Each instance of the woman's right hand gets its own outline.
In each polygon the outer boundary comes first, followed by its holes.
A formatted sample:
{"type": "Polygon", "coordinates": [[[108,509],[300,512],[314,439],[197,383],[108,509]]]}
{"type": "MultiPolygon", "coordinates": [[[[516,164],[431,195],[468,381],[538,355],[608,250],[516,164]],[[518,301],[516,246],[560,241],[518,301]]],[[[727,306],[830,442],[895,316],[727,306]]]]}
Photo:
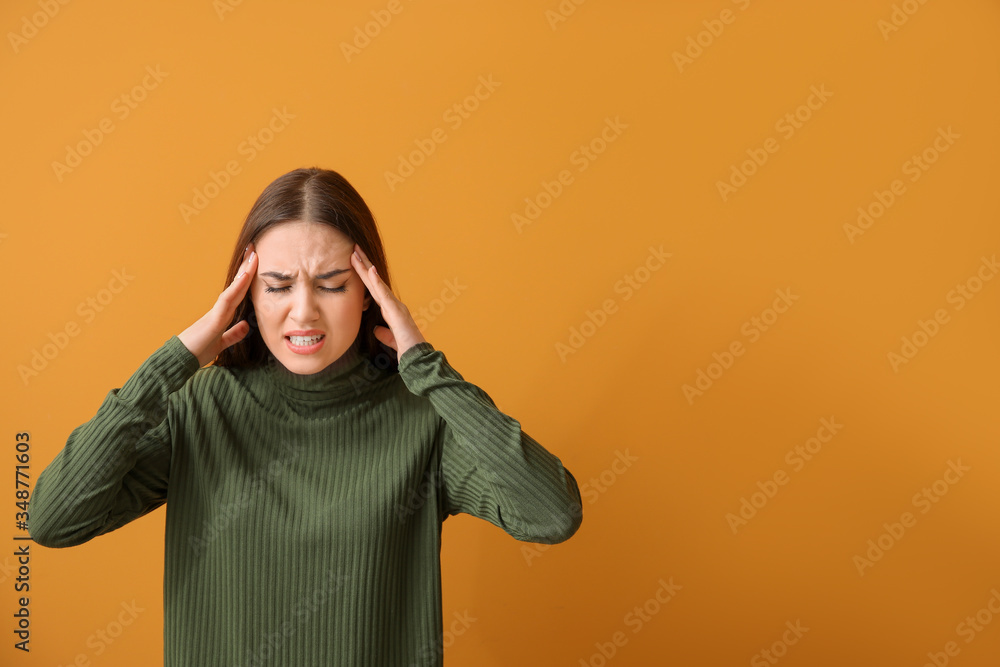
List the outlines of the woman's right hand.
{"type": "Polygon", "coordinates": [[[249,333],[250,325],[246,320],[241,320],[227,330],[223,330],[233,318],[236,308],[242,301],[251,282],[256,269],[257,259],[253,244],[249,244],[244,254],[245,258],[235,279],[220,295],[211,310],[184,331],[178,337],[191,353],[197,357],[200,368],[212,361],[225,349],[239,342],[249,333]]]}

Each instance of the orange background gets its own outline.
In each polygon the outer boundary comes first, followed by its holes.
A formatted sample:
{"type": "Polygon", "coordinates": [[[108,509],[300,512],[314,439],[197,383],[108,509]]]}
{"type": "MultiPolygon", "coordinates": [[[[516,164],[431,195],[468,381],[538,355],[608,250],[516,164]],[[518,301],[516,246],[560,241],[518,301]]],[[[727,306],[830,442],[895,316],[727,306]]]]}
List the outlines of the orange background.
{"type": "Polygon", "coordinates": [[[0,8],[4,202],[0,254],[8,278],[3,343],[5,544],[0,561],[0,662],[13,665],[68,665],[81,653],[93,666],[161,663],[163,508],[113,533],[63,551],[31,545],[31,654],[12,650],[15,594],[14,438],[30,431],[32,483],[77,427],[161,344],[207,312],[220,290],[236,233],[255,198],[270,180],[301,165],[340,170],[365,197],[380,223],[397,295],[414,312],[430,312],[423,335],[572,471],[584,489],[584,525],[569,542],[541,550],[468,515],[446,521],[443,552],[445,628],[457,613],[477,619],[447,641],[446,665],[772,665],[760,651],[774,651],[780,665],[924,665],[930,653],[961,667],[995,665],[1000,652],[1000,621],[987,606],[1000,581],[999,281],[982,261],[1000,251],[996,161],[1000,148],[1000,5],[988,0],[844,2],[486,2],[400,1],[390,21],[348,60],[342,49],[393,3],[242,2],[219,14],[221,2],[70,2],[32,33],[44,0],[15,0],[0,8]],[[58,333],[74,322],[80,330],[25,384],[19,373],[58,333]],[[435,150],[391,189],[384,176],[438,129],[435,150]],[[181,213],[231,160],[240,170],[188,222],[181,213]],[[104,120],[114,127],[68,174],[53,169],[104,120]],[[480,76],[497,84],[457,126],[445,112],[476,92],[480,76]],[[132,600],[144,610],[108,645],[94,641],[132,600]],[[142,84],[149,66],[165,74],[127,114],[116,100],[142,84]],[[824,418],[843,425],[805,461],[787,453],[809,445],[824,418]],[[892,203],[852,242],[844,228],[879,199],[892,203]],[[525,197],[547,205],[518,230],[511,217],[529,209],[525,197]],[[701,372],[715,376],[702,395],[684,394],[701,372]],[[277,133],[266,135],[275,108],[293,115],[277,133]],[[122,269],[134,278],[118,293],[102,292],[122,269]],[[782,290],[796,297],[783,313],[767,312],[782,290]],[[607,118],[624,125],[608,144],[599,140],[607,118]],[[655,601],[661,581],[680,586],[666,604],[655,601]],[[270,142],[254,154],[240,145],[258,133],[270,142]],[[101,295],[112,298],[93,314],[77,306],[101,295]],[[441,298],[449,280],[465,286],[449,304],[441,298]],[[869,540],[889,547],[866,567],[869,540]],[[934,163],[914,172],[912,158],[925,152],[934,163]],[[650,261],[650,246],[671,255],[661,266],[650,261]],[[901,365],[904,338],[921,346],[901,365]],[[742,183],[723,198],[718,182],[742,183]],[[978,293],[959,302],[959,284],[978,293]],[[951,460],[968,469],[946,475],[951,460]],[[558,345],[579,345],[562,359],[558,345]]]}

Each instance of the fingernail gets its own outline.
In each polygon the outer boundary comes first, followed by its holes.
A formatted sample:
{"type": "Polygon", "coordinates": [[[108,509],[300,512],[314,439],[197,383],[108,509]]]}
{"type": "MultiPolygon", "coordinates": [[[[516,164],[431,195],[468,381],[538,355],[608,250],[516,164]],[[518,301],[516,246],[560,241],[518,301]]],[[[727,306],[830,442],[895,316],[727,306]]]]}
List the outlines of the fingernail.
{"type": "Polygon", "coordinates": [[[255,251],[252,251],[249,257],[248,261],[252,261],[255,255],[255,251]]]}

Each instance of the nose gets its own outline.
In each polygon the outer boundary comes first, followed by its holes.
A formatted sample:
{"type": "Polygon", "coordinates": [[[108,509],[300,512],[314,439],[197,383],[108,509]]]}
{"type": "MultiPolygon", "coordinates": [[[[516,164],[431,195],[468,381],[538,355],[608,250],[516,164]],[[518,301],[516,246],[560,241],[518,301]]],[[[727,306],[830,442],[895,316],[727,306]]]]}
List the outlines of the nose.
{"type": "Polygon", "coordinates": [[[293,302],[290,314],[291,318],[295,321],[304,324],[315,321],[318,315],[318,308],[316,295],[310,285],[293,290],[293,302]]]}

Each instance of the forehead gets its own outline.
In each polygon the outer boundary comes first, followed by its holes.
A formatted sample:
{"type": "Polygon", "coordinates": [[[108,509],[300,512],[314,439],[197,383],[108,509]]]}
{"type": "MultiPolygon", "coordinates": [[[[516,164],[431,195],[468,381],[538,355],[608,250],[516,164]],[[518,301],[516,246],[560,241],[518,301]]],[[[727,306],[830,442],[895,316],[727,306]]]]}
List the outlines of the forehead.
{"type": "Polygon", "coordinates": [[[282,222],[268,229],[255,243],[255,248],[263,261],[272,260],[279,262],[304,262],[325,261],[351,254],[354,245],[350,238],[338,230],[326,224],[305,221],[282,222]]]}

